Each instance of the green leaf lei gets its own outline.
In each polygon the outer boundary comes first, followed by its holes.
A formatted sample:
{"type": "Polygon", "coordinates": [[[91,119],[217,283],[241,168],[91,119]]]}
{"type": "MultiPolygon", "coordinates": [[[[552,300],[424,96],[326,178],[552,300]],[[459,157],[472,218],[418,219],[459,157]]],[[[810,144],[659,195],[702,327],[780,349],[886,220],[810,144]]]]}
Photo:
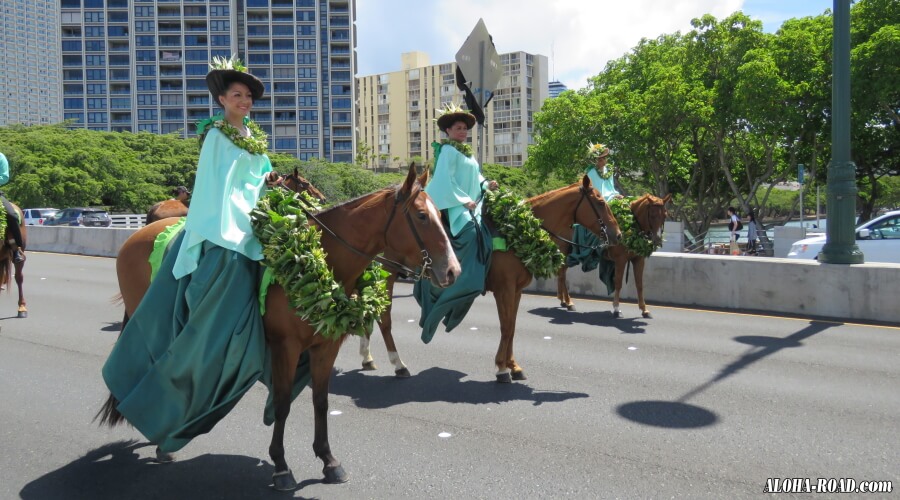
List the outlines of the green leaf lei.
{"type": "Polygon", "coordinates": [[[244,123],[250,131],[250,137],[244,136],[221,115],[217,115],[197,123],[197,132],[201,139],[201,143],[210,127],[216,127],[237,146],[253,154],[265,154],[267,151],[267,137],[265,132],[254,122],[248,118],[244,118],[244,123]]]}
{"type": "Polygon", "coordinates": [[[528,202],[505,189],[494,191],[486,191],[485,196],[485,206],[501,235],[506,239],[508,244],[532,275],[539,278],[549,278],[556,275],[565,258],[547,232],[541,228],[541,221],[535,217],[528,202]]]}
{"type": "Polygon", "coordinates": [[[473,151],[471,146],[467,143],[463,143],[450,139],[443,139],[440,144],[448,144],[452,146],[465,156],[469,157],[473,157],[473,151]]]}
{"type": "Polygon", "coordinates": [[[642,231],[639,225],[635,222],[633,213],[630,207],[631,203],[638,198],[635,197],[626,197],[609,200],[606,200],[618,224],[622,234],[620,243],[624,245],[628,251],[645,258],[650,256],[653,252],[659,248],[659,245],[655,244],[648,234],[642,231]]]}
{"type": "Polygon", "coordinates": [[[386,286],[387,273],[378,263],[372,262],[357,280],[355,293],[348,298],[342,285],[336,282],[333,273],[325,261],[325,253],[321,246],[321,230],[309,225],[306,216],[299,206],[301,196],[318,209],[313,198],[305,193],[301,195],[282,188],[273,188],[260,198],[256,208],[250,214],[254,233],[263,245],[263,264],[272,269],[277,283],[282,286],[292,307],[296,308],[296,314],[309,323],[317,333],[331,340],[337,339],[345,333],[360,335],[371,333],[375,322],[391,303],[386,286]]]}
{"type": "Polygon", "coordinates": [[[5,237],[8,224],[7,219],[3,213],[1,216],[0,214],[0,236],[5,237]]]}

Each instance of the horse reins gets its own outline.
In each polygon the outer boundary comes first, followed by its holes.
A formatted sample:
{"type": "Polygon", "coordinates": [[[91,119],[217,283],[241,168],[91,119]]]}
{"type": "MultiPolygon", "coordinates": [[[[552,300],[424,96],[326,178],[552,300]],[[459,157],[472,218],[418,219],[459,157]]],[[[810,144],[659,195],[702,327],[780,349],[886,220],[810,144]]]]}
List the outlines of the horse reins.
{"type": "MultiPolygon", "coordinates": [[[[404,210],[408,224],[416,241],[420,248],[423,260],[421,271],[417,272],[401,263],[379,255],[372,256],[357,249],[337,234],[321,221],[312,211],[301,205],[300,208],[309,218],[316,222],[319,227],[355,254],[370,261],[374,260],[388,267],[392,267],[398,275],[406,277],[412,276],[417,280],[423,279],[429,271],[433,262],[425,246],[423,241],[415,228],[408,210],[404,210]]],[[[399,190],[395,193],[394,199],[395,201],[384,231],[385,237],[396,212],[398,204],[402,201],[399,190]]],[[[302,203],[308,203],[301,197],[302,203]]]]}
{"type": "MultiPolygon", "coordinates": [[[[573,225],[577,222],[576,218],[578,209],[581,203],[586,199],[588,199],[588,203],[595,215],[600,226],[603,237],[607,245],[609,244],[609,238],[607,228],[598,210],[593,201],[589,196],[587,190],[582,186],[580,189],[582,195],[573,213],[573,225]]],[[[568,244],[573,246],[595,250],[601,246],[591,246],[580,244],[565,238],[551,231],[542,224],[541,227],[552,236],[568,244]]]]}

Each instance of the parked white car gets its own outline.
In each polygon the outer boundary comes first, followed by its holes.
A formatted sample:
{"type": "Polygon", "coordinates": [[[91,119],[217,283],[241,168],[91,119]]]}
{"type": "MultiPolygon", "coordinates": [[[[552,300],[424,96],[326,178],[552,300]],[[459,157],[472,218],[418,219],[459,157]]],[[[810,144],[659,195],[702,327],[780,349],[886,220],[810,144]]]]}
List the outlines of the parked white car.
{"type": "Polygon", "coordinates": [[[55,208],[28,208],[23,211],[26,225],[43,225],[46,220],[53,217],[59,210],[55,208]]]}
{"type": "MultiPolygon", "coordinates": [[[[900,210],[886,213],[859,226],[856,230],[856,244],[863,253],[865,262],[875,262],[900,263],[900,210]]],[[[825,243],[827,237],[822,235],[797,241],[792,246],[787,257],[791,258],[816,260],[825,243]]]]}

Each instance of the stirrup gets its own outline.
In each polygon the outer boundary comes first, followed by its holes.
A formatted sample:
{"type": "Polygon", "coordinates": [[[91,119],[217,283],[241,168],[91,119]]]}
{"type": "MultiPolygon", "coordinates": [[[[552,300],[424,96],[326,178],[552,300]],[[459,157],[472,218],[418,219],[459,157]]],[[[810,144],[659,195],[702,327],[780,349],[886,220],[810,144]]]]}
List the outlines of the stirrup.
{"type": "Polygon", "coordinates": [[[25,262],[26,258],[23,252],[19,249],[17,249],[14,253],[14,257],[13,262],[16,263],[20,263],[25,262]]]}

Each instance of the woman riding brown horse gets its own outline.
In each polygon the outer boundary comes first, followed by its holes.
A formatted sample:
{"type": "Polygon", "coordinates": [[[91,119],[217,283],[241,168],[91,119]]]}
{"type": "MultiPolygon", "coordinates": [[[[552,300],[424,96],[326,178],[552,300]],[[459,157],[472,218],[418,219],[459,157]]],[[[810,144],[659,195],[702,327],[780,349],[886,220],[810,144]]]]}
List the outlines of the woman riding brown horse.
{"type": "MultiPolygon", "coordinates": [[[[187,198],[190,194],[183,186],[176,189],[176,198],[159,202],[153,205],[149,210],[146,217],[146,226],[156,221],[171,217],[182,217],[187,215],[188,211],[187,198]],[[178,192],[183,189],[182,193],[178,192]]],[[[307,192],[321,203],[325,203],[326,197],[306,179],[299,175],[299,171],[296,167],[291,174],[283,177],[283,184],[288,188],[297,192],[307,192]]]]}
{"type": "MultiPolygon", "coordinates": [[[[0,244],[0,288],[10,286],[11,274],[14,270],[18,292],[18,305],[17,318],[27,318],[28,313],[23,293],[23,283],[24,279],[23,268],[26,261],[14,262],[13,253],[14,240],[8,227],[1,246],[0,244]]],[[[20,208],[14,204],[12,205],[19,216],[19,227],[21,234],[23,246],[27,245],[27,227],[24,223],[24,217],[20,208]]]]}
{"type": "MultiPolygon", "coordinates": [[[[350,296],[357,278],[376,255],[386,250],[396,257],[397,264],[406,270],[427,265],[428,276],[436,286],[446,287],[453,282],[461,270],[440,221],[440,217],[417,181],[414,166],[401,186],[384,189],[331,208],[316,215],[322,225],[334,232],[323,230],[321,244],[336,281],[343,284],[345,292],[350,296]]],[[[285,460],[284,439],[285,423],[289,413],[295,374],[303,353],[308,353],[315,421],[314,453],[324,462],[325,482],[344,482],[348,478],[339,461],[332,455],[327,434],[328,386],[333,366],[343,338],[333,342],[316,333],[291,307],[282,286],[272,285],[268,291],[263,319],[266,341],[271,353],[275,423],[269,452],[275,466],[274,485],[278,490],[294,490],[297,484],[285,460]]],[[[128,239],[119,251],[116,264],[120,289],[126,310],[124,324],[133,313],[150,285],[150,268],[148,261],[156,236],[178,219],[167,219],[144,227],[128,239]]],[[[117,403],[111,395],[101,412],[101,423],[118,424],[124,419],[116,410],[117,403]]]]}
{"type": "MultiPolygon", "coordinates": [[[[643,297],[643,272],[646,258],[631,251],[622,242],[609,247],[603,254],[604,259],[614,262],[615,266],[615,290],[613,304],[613,316],[621,319],[622,314],[619,308],[620,302],[620,294],[625,274],[629,265],[633,266],[638,305],[644,318],[651,317],[643,297]]],[[[667,216],[666,204],[671,200],[671,194],[663,198],[659,198],[650,194],[646,194],[632,202],[630,206],[635,222],[639,226],[641,234],[649,238],[655,247],[659,247],[662,243],[661,231],[667,216]]],[[[558,275],[558,298],[562,306],[574,311],[574,304],[569,294],[566,281],[566,270],[564,267],[558,275]]]]}
{"type": "MultiPolygon", "coordinates": [[[[620,233],[619,228],[606,202],[592,186],[588,177],[584,176],[581,182],[536,196],[528,200],[534,214],[559,245],[566,244],[562,239],[571,240],[573,233],[572,224],[577,223],[588,228],[591,232],[613,244],[617,243],[620,233]]],[[[513,251],[493,251],[485,289],[493,292],[500,320],[501,336],[495,359],[497,369],[496,380],[502,383],[526,379],[523,369],[514,359],[513,346],[518,309],[523,290],[534,278],[513,251]]],[[[391,331],[392,325],[389,307],[378,323],[387,348],[390,360],[398,377],[409,377],[409,371],[399,356],[391,331]]],[[[363,357],[363,370],[376,369],[369,348],[369,337],[361,337],[360,353],[363,357]]],[[[392,292],[397,275],[392,274],[388,283],[388,289],[392,292]]]]}

